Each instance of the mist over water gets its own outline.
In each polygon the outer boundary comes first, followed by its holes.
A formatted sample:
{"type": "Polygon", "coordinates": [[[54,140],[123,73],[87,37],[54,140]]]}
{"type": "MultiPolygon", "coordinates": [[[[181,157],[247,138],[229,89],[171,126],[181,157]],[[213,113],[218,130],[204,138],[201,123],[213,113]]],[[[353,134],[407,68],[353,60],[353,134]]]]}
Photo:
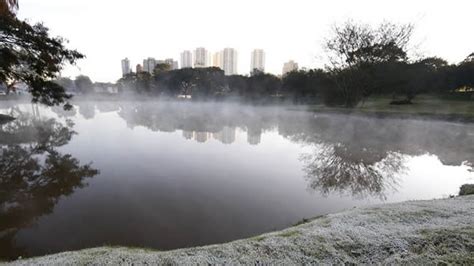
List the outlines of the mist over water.
{"type": "Polygon", "coordinates": [[[247,237],[290,226],[302,219],[375,203],[438,198],[457,193],[460,185],[474,181],[471,165],[474,161],[474,125],[428,120],[370,118],[351,115],[311,113],[291,107],[256,107],[226,103],[199,103],[155,101],[77,101],[71,111],[22,103],[5,102],[0,108],[0,113],[14,115],[18,120],[0,126],[0,162],[2,174],[0,178],[0,255],[4,258],[39,255],[55,252],[105,245],[115,245],[149,247],[161,250],[223,242],[247,237]]]}

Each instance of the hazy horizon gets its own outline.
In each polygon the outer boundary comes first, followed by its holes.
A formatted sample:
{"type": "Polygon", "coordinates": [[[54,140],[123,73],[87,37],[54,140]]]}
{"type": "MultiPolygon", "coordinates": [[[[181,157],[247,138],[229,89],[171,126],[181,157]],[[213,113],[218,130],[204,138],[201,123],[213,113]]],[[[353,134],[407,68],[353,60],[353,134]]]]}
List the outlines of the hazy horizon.
{"type": "Polygon", "coordinates": [[[472,25],[470,12],[474,9],[474,2],[465,0],[440,3],[433,3],[429,1],[404,1],[382,3],[378,1],[368,0],[355,2],[342,0],[329,2],[301,1],[275,1],[271,3],[248,1],[229,1],[225,3],[208,0],[196,2],[183,0],[170,2],[154,1],[94,1],[90,0],[72,1],[47,0],[41,1],[25,0],[20,2],[19,17],[32,22],[42,22],[51,29],[52,35],[59,35],[69,40],[68,47],[77,49],[88,57],[78,62],[78,67],[67,67],[61,75],[73,77],[79,74],[89,75],[94,81],[113,82],[121,77],[121,59],[128,57],[133,68],[145,58],[152,57],[158,59],[173,58],[179,61],[179,54],[184,50],[193,50],[197,47],[206,47],[211,53],[230,46],[238,50],[238,74],[247,74],[250,69],[250,51],[256,48],[264,49],[266,53],[266,71],[275,74],[280,74],[284,61],[295,60],[302,67],[311,68],[324,66],[325,62],[323,54],[322,43],[328,35],[332,25],[350,19],[364,23],[375,24],[385,21],[391,21],[397,23],[412,23],[416,25],[413,41],[415,53],[425,56],[439,56],[451,63],[458,63],[471,53],[474,46],[474,36],[470,33],[472,25]]]}

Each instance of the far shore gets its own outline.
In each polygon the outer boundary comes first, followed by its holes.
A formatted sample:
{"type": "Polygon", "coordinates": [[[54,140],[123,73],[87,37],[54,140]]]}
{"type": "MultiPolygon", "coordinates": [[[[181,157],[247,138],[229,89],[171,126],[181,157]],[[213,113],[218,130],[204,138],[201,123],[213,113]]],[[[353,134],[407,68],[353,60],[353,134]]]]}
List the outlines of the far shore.
{"type": "Polygon", "coordinates": [[[474,195],[445,199],[406,202],[351,209],[340,213],[331,214],[309,220],[302,224],[283,230],[229,243],[167,251],[161,251],[138,248],[116,247],[102,247],[62,253],[30,259],[20,259],[6,264],[8,265],[25,265],[36,264],[47,265],[92,264],[179,264],[200,264],[250,264],[255,265],[278,264],[424,264],[429,261],[433,265],[441,264],[446,265],[451,264],[474,265],[474,195]]]}
{"type": "MultiPolygon", "coordinates": [[[[413,104],[396,106],[389,104],[391,99],[386,97],[376,97],[367,99],[363,104],[353,108],[348,108],[333,106],[329,107],[322,104],[304,104],[294,105],[290,103],[278,103],[256,104],[243,102],[236,99],[228,101],[215,101],[217,103],[245,104],[246,105],[280,107],[292,110],[305,110],[317,113],[354,115],[381,118],[412,119],[428,119],[466,123],[474,123],[474,100],[464,100],[442,99],[429,95],[419,95],[413,102],[413,104]]],[[[99,102],[142,101],[154,101],[161,100],[165,102],[176,101],[199,103],[188,100],[183,100],[167,98],[157,98],[141,95],[109,95],[97,94],[99,95],[83,96],[79,95],[72,98],[72,103],[80,103],[89,101],[101,103],[99,102]]],[[[12,99],[12,103],[16,102],[29,103],[29,97],[25,96],[12,99]]],[[[0,123],[11,120],[11,117],[0,115],[0,123]]],[[[204,101],[204,103],[213,103],[214,101],[204,101]]],[[[8,101],[4,97],[3,101],[8,101]]]]}

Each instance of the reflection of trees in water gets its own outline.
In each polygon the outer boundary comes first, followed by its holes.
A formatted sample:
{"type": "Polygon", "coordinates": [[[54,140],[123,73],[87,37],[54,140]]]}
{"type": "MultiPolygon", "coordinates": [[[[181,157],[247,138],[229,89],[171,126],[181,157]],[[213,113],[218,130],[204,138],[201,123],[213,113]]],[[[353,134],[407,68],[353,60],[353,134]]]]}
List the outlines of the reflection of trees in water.
{"type": "MultiPolygon", "coordinates": [[[[327,194],[333,192],[348,193],[358,197],[375,196],[384,197],[384,193],[396,186],[398,176],[406,170],[404,155],[436,154],[443,164],[458,165],[465,161],[474,162],[474,131],[472,125],[451,123],[439,121],[429,121],[405,119],[381,119],[347,115],[328,115],[288,111],[281,108],[259,108],[229,105],[164,103],[143,103],[139,104],[125,104],[119,113],[130,127],[144,126],[154,131],[162,131],[171,132],[181,129],[184,138],[197,140],[202,142],[206,140],[209,132],[218,137],[222,136],[225,128],[237,128],[247,129],[247,142],[256,145],[260,142],[262,132],[277,128],[280,135],[293,141],[316,147],[313,152],[302,157],[307,179],[311,188],[327,194]]],[[[222,142],[229,143],[234,139],[232,134],[228,134],[228,140],[222,142]]]]}
{"type": "Polygon", "coordinates": [[[18,231],[33,224],[38,217],[52,212],[55,205],[61,196],[70,195],[75,189],[85,186],[84,178],[94,176],[99,173],[89,165],[83,165],[69,154],[63,154],[57,151],[56,148],[67,144],[73,136],[72,123],[61,123],[53,119],[40,120],[28,115],[23,114],[13,122],[0,127],[0,257],[13,258],[24,253],[22,249],[15,245],[15,236],[18,231]]]}
{"type": "Polygon", "coordinates": [[[397,176],[405,172],[404,155],[436,154],[443,164],[459,165],[466,161],[470,163],[474,162],[474,131],[472,125],[451,123],[439,121],[429,121],[405,119],[382,119],[362,117],[353,115],[327,115],[285,110],[280,108],[253,107],[229,104],[193,104],[170,102],[121,103],[119,114],[127,123],[128,127],[143,126],[153,131],[170,132],[181,130],[184,138],[204,142],[212,136],[224,143],[232,143],[236,137],[231,129],[239,128],[247,130],[247,140],[249,144],[258,145],[261,140],[261,136],[265,131],[277,129],[281,136],[304,145],[317,146],[313,153],[302,157],[310,187],[327,193],[336,192],[344,192],[359,196],[369,195],[382,197],[385,192],[396,183],[397,176]]]}
{"type": "Polygon", "coordinates": [[[357,151],[357,155],[347,147],[342,144],[324,144],[315,145],[311,152],[302,155],[301,159],[304,164],[304,170],[309,187],[312,189],[320,191],[325,195],[335,192],[344,194],[348,193],[354,196],[359,197],[375,196],[383,198],[388,189],[396,189],[397,183],[397,176],[406,170],[404,163],[404,157],[401,153],[388,152],[387,155],[379,160],[374,160],[368,150],[357,151]]]}

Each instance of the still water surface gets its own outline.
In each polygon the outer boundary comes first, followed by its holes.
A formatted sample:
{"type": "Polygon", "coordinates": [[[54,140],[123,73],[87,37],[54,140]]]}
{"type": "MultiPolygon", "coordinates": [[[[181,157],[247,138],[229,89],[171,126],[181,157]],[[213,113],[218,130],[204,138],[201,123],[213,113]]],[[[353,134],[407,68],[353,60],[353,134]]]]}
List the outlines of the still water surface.
{"type": "Polygon", "coordinates": [[[470,165],[474,162],[474,125],[436,121],[367,118],[347,115],[329,115],[269,107],[248,107],[236,105],[151,102],[78,102],[73,111],[66,112],[58,108],[49,108],[28,104],[1,103],[0,113],[14,115],[18,120],[0,126],[0,258],[9,259],[105,245],[138,246],[163,250],[229,241],[291,226],[301,219],[371,204],[443,197],[457,193],[461,184],[474,182],[474,174],[470,165]]]}

